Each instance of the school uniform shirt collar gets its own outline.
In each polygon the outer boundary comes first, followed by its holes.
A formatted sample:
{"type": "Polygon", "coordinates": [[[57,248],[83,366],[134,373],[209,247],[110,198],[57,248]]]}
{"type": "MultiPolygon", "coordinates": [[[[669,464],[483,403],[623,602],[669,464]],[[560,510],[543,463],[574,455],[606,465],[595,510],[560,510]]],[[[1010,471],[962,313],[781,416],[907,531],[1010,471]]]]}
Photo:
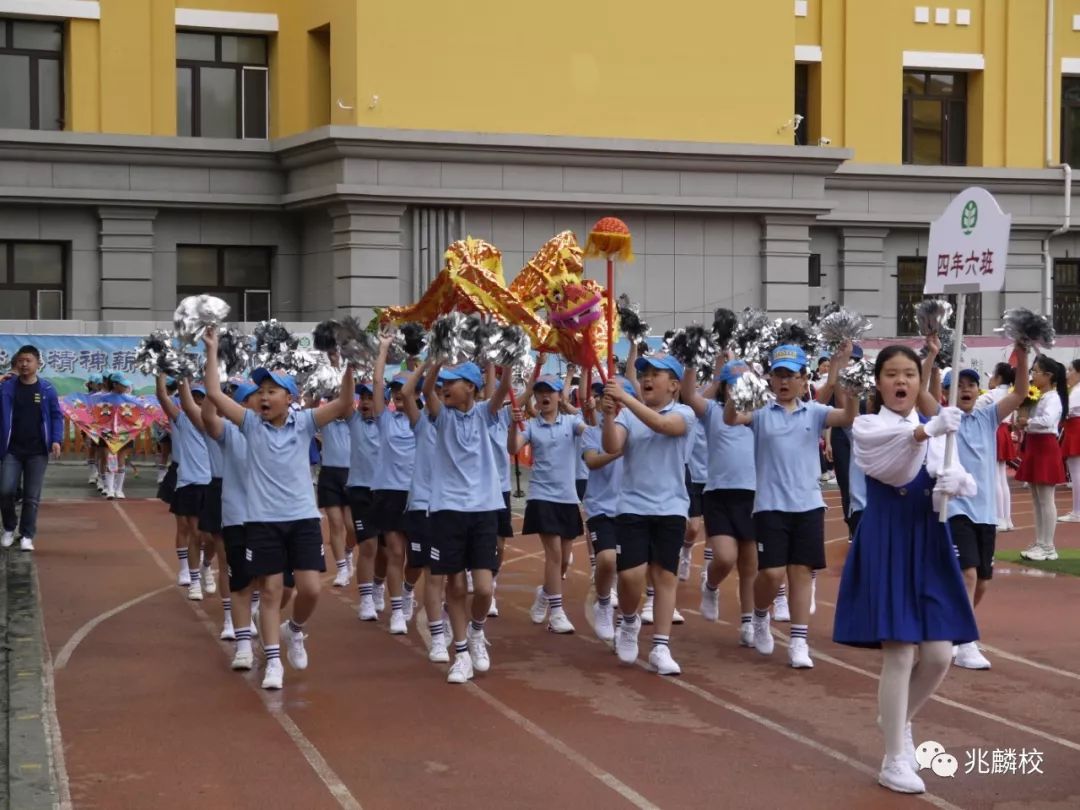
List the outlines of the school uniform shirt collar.
{"type": "MultiPolygon", "coordinates": [[[[787,412],[792,413],[807,409],[807,403],[799,398],[795,399],[796,404],[795,408],[787,412]]],[[[773,399],[770,403],[768,407],[772,409],[779,409],[787,411],[787,408],[777,400],[773,399]]]]}
{"type": "Polygon", "coordinates": [[[911,424],[913,427],[919,425],[919,420],[916,409],[912,409],[910,413],[904,416],[885,407],[882,407],[879,413],[879,417],[884,424],[889,425],[896,425],[904,423],[911,424]]]}
{"type": "Polygon", "coordinates": [[[675,407],[677,403],[675,399],[672,399],[668,405],[660,409],[657,413],[665,414],[671,411],[675,407]]]}
{"type": "Polygon", "coordinates": [[[538,414],[535,418],[538,426],[552,428],[561,425],[563,420],[564,414],[560,412],[558,412],[554,421],[548,422],[542,417],[544,416],[538,414]]]}
{"type": "Polygon", "coordinates": [[[284,424],[280,428],[276,427],[268,420],[263,419],[259,417],[264,427],[275,430],[281,430],[294,425],[296,420],[297,411],[290,407],[284,424]]]}

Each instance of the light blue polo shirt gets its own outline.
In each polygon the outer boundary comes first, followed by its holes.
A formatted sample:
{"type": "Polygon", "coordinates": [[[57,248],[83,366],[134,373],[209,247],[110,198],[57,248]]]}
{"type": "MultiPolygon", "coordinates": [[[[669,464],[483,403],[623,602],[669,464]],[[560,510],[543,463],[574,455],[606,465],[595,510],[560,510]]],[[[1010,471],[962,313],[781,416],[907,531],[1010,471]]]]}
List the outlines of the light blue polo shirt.
{"type": "Polygon", "coordinates": [[[350,464],[351,442],[351,434],[347,419],[337,419],[323,426],[321,430],[322,446],[322,467],[349,468],[350,464]]]}
{"type": "Polygon", "coordinates": [[[501,491],[505,493],[511,490],[510,477],[511,464],[507,448],[508,431],[511,418],[509,405],[500,409],[496,419],[492,420],[489,426],[489,432],[495,456],[496,465],[498,472],[501,491]]]}
{"type": "Polygon", "coordinates": [[[584,449],[582,441],[584,433],[575,437],[576,480],[589,480],[591,472],[585,463],[582,455],[584,449]]]}
{"type": "Polygon", "coordinates": [[[950,498],[948,502],[948,518],[965,514],[973,523],[995,525],[997,519],[996,494],[996,435],[998,424],[996,403],[975,409],[962,417],[956,443],[960,465],[976,480],[977,492],[974,496],[950,498]]]}
{"type": "Polygon", "coordinates": [[[491,423],[496,419],[485,402],[478,402],[467,412],[443,406],[433,422],[436,429],[436,443],[433,462],[429,513],[447,510],[469,512],[502,510],[504,506],[489,430],[491,423]]]}
{"type": "Polygon", "coordinates": [[[690,504],[685,484],[685,468],[686,448],[695,418],[691,409],[687,406],[673,402],[659,412],[663,414],[678,413],[686,421],[686,434],[676,437],[663,435],[652,430],[627,408],[622,409],[615,421],[627,431],[623,455],[623,471],[622,486],[616,510],[616,515],[627,514],[654,516],[687,516],[690,504]]]}
{"type": "Polygon", "coordinates": [[[575,484],[577,464],[575,458],[577,444],[575,440],[577,427],[584,424],[580,416],[572,416],[559,413],[553,422],[549,423],[539,416],[526,420],[523,435],[526,441],[532,445],[533,461],[527,500],[574,504],[578,503],[575,484]]]}
{"type": "Polygon", "coordinates": [[[247,442],[239,428],[232,421],[224,420],[224,432],[220,438],[208,443],[218,447],[222,453],[223,461],[222,490],[222,527],[242,526],[247,520],[246,492],[247,488],[247,442]]]}
{"type": "Polygon", "coordinates": [[[375,470],[379,460],[380,431],[376,420],[365,420],[357,410],[346,420],[349,427],[351,439],[351,449],[347,487],[373,487],[375,478],[375,470]]]}
{"type": "Polygon", "coordinates": [[[825,507],[818,481],[820,476],[819,440],[831,408],[815,401],[807,402],[798,401],[794,410],[789,412],[776,401],[754,412],[752,426],[754,437],[757,483],[754,512],[773,511],[800,513],[825,507]]]}
{"type": "Polygon", "coordinates": [[[181,454],[177,474],[177,488],[192,485],[204,485],[209,484],[211,477],[210,463],[204,436],[192,423],[182,410],[174,422],[173,443],[181,445],[181,454]]]}
{"type": "MultiPolygon", "coordinates": [[[[589,482],[583,502],[586,515],[590,518],[600,516],[615,517],[623,476],[623,459],[621,457],[598,469],[590,470],[589,482]]],[[[602,446],[602,427],[587,426],[581,437],[582,453],[591,450],[604,453],[602,446]]]]}
{"type": "Polygon", "coordinates": [[[432,470],[435,450],[436,431],[431,421],[426,414],[422,414],[413,427],[416,444],[415,462],[406,511],[427,511],[429,506],[432,470]]]}
{"type": "Polygon", "coordinates": [[[688,447],[687,465],[689,469],[691,482],[699,484],[706,484],[708,480],[708,458],[709,454],[705,421],[697,419],[695,413],[695,418],[688,447]]]}
{"type": "Polygon", "coordinates": [[[376,422],[378,426],[380,438],[379,460],[375,471],[373,489],[383,490],[408,491],[412,481],[416,449],[416,439],[408,417],[404,412],[392,411],[388,408],[383,410],[376,422]]]}
{"type": "Polygon", "coordinates": [[[742,425],[730,426],[724,422],[724,406],[714,400],[708,402],[707,411],[697,423],[704,425],[707,438],[707,453],[708,459],[705,491],[716,490],[739,490],[754,491],[757,485],[755,460],[754,435],[750,428],[742,425]]]}
{"type": "Polygon", "coordinates": [[[224,463],[222,450],[216,441],[211,440],[205,433],[203,435],[208,457],[210,470],[212,478],[222,478],[224,473],[224,463]]]}
{"type": "Polygon", "coordinates": [[[317,430],[312,410],[290,411],[284,425],[279,429],[250,411],[246,411],[240,430],[247,441],[247,503],[248,507],[247,522],[280,522],[319,518],[309,464],[309,445],[317,430]]]}

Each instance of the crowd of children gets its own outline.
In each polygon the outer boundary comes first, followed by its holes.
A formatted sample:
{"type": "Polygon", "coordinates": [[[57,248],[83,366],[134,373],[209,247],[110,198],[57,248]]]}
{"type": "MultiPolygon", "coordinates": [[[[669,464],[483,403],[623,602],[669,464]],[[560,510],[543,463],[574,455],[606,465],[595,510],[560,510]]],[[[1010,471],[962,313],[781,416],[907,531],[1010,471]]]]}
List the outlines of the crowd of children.
{"type": "MultiPolygon", "coordinates": [[[[522,533],[539,535],[545,568],[529,615],[558,635],[575,632],[562,587],[576,538],[586,534],[596,596],[589,623],[625,665],[637,662],[642,624],[652,624],[647,666],[663,676],[681,673],[671,645],[678,584],[689,576],[691,548],[703,533],[706,565],[700,586],[701,615],[714,623],[720,616],[719,585],[732,571],[738,575],[739,644],[772,655],[771,620],[790,620],[789,664],[797,670],[814,667],[808,636],[816,573],[825,567],[825,504],[819,485],[821,440],[829,431],[852,542],[841,581],[833,638],[840,643],[884,649],[879,721],[886,740],[880,783],[903,793],[924,790],[913,763],[911,720],[941,682],[950,663],[978,670],[991,666],[978,647],[974,609],[987,594],[997,530],[1011,529],[1001,455],[1010,452],[1000,426],[1015,420],[1030,446],[1017,478],[1029,482],[1036,507],[1036,541],[1026,556],[1048,560],[1053,552],[1053,486],[1065,479],[1057,425],[1068,411],[1064,456],[1080,469],[1080,400],[1065,402],[1065,369],[1044,355],[1034,361],[1034,384],[1045,392],[1032,414],[1014,417],[1029,392],[1010,385],[1028,378],[1027,353],[1018,348],[1016,365],[995,369],[990,392],[980,396],[978,372],[960,368],[942,382],[934,362],[940,344],[931,336],[925,359],[898,345],[879,352],[874,370],[876,391],[862,401],[838,383],[841,372],[862,350],[845,342],[832,356],[814,398],[809,389],[809,358],[799,346],[776,346],[768,360],[769,403],[751,412],[739,412],[732,391],[749,365],[728,355],[718,358],[713,379],[702,387],[694,370],[667,353],[631,354],[624,374],[573,392],[570,377],[539,376],[514,393],[511,369],[410,359],[407,370],[386,377],[389,338],[382,339],[372,379],[356,379],[347,366],[334,399],[302,402],[292,377],[268,368],[222,386],[213,328],[204,335],[207,359],[202,383],[158,379],[158,397],[169,420],[172,462],[158,492],[175,516],[179,580],[194,601],[220,590],[225,616],[221,638],[235,640],[234,670],[254,668],[253,638],[260,636],[265,659],[264,689],[283,688],[282,645],[294,670],[309,665],[304,642],[326,568],[322,516],[338,588],[357,582],[359,619],[372,622],[388,611],[389,633],[405,634],[423,604],[432,662],[448,664],[448,683],[463,683],[492,668],[486,621],[498,613],[494,593],[507,537],[512,537],[509,458],[530,445],[533,459],[522,533]],[[942,407],[942,384],[958,386],[958,408],[942,407]],[[309,454],[316,440],[322,452],[317,481],[312,485],[309,454]],[[956,435],[956,458],[945,463],[945,436],[956,435]]],[[[122,498],[122,477],[105,481],[106,491],[122,498]]],[[[1080,520],[1080,504],[1062,520],[1080,520]]]]}

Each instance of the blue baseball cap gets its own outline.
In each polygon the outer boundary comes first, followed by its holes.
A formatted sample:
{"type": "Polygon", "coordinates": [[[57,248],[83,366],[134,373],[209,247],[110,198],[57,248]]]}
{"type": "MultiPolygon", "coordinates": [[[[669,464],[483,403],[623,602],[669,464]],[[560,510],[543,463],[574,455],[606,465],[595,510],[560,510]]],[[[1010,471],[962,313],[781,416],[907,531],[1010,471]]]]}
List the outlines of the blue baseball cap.
{"type": "Polygon", "coordinates": [[[127,387],[132,387],[132,383],[123,372],[114,372],[111,377],[112,382],[127,387]]]}
{"type": "Polygon", "coordinates": [[[669,371],[681,380],[684,373],[684,366],[674,357],[667,354],[655,354],[638,358],[635,363],[635,369],[640,373],[651,367],[658,370],[669,371]]]}
{"type": "Polygon", "coordinates": [[[534,384],[533,390],[536,391],[543,387],[545,387],[557,393],[563,392],[564,386],[563,381],[554,375],[541,375],[534,384]]]}
{"type": "MultiPolygon", "coordinates": [[[[959,370],[958,375],[961,379],[965,377],[978,384],[981,384],[981,376],[977,370],[969,368],[959,370]]],[[[952,370],[944,376],[942,383],[943,388],[950,388],[953,376],[952,370]]]]}
{"type": "Polygon", "coordinates": [[[252,373],[251,378],[254,383],[259,386],[268,379],[272,381],[278,386],[286,390],[293,397],[298,397],[299,393],[295,382],[293,378],[283,372],[272,372],[265,368],[258,368],[252,373]]]}
{"type": "Polygon", "coordinates": [[[793,345],[782,345],[773,350],[770,356],[770,370],[785,369],[798,373],[807,367],[807,357],[805,352],[801,347],[793,345]]]}
{"type": "Polygon", "coordinates": [[[88,382],[92,384],[99,384],[103,383],[103,378],[102,374],[96,373],[92,373],[88,378],[88,382]]]}
{"type": "MultiPolygon", "coordinates": [[[[392,386],[404,386],[408,381],[410,375],[403,373],[395,374],[388,385],[392,386]]],[[[422,379],[421,384],[422,386],[422,379]]]]}
{"type": "Polygon", "coordinates": [[[192,394],[199,393],[206,397],[206,390],[204,386],[200,383],[190,385],[190,390],[192,394]]]}
{"type": "Polygon", "coordinates": [[[242,404],[253,394],[258,390],[258,386],[250,382],[245,381],[237,384],[233,392],[233,400],[239,404],[242,404]]]}
{"type": "Polygon", "coordinates": [[[750,371],[749,365],[744,361],[740,359],[729,360],[722,368],[720,375],[720,381],[729,384],[733,384],[745,373],[750,371]]]}
{"type": "Polygon", "coordinates": [[[445,383],[454,380],[460,379],[473,383],[479,392],[483,387],[483,375],[478,365],[473,362],[467,362],[456,366],[442,369],[439,374],[439,378],[445,383]]]}
{"type": "Polygon", "coordinates": [[[861,360],[864,356],[864,351],[862,347],[857,344],[853,344],[851,355],[851,359],[856,360],[861,360]]]}

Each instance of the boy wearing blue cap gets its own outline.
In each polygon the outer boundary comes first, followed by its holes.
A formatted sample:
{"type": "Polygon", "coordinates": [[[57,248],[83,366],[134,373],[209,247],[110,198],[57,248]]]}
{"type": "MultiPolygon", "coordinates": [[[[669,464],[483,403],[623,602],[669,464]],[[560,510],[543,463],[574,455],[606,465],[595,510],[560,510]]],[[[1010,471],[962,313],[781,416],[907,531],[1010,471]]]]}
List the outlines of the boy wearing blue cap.
{"type": "Polygon", "coordinates": [[[639,358],[635,363],[642,399],[631,397],[618,379],[609,380],[605,389],[602,442],[605,453],[623,455],[623,480],[616,510],[618,593],[622,622],[616,638],[616,651],[621,662],[630,665],[637,659],[640,624],[637,608],[644,589],[647,569],[651,574],[655,589],[653,646],[649,656],[649,668],[663,675],[677,675],[682,671],[670,654],[670,634],[675,604],[678,560],[685,534],[689,499],[685,485],[686,444],[694,421],[693,411],[676,401],[685,369],[675,357],[661,354],[639,358]],[[616,417],[616,406],[623,407],[616,417]]]}
{"type": "MultiPolygon", "coordinates": [[[[200,578],[200,562],[202,549],[207,540],[198,528],[198,518],[201,512],[206,489],[211,479],[208,452],[204,436],[176,401],[169,397],[166,388],[165,375],[159,374],[157,380],[157,397],[172,426],[174,441],[179,450],[176,488],[171,499],[170,510],[178,519],[178,554],[182,565],[186,562],[188,573],[188,599],[201,602],[204,592],[200,578]]],[[[177,383],[182,396],[205,396],[205,389],[197,385],[192,393],[183,391],[189,384],[185,379],[177,383]]]]}
{"type": "MultiPolygon", "coordinates": [[[[856,417],[858,401],[853,397],[842,397],[844,409],[832,408],[815,401],[803,402],[800,397],[807,381],[807,356],[801,347],[782,344],[770,354],[769,384],[775,400],[751,414],[737,412],[731,399],[725,404],[725,421],[729,426],[750,425],[754,434],[756,473],[754,516],[758,553],[758,569],[754,589],[755,603],[753,621],[754,645],[761,654],[770,655],[774,648],[768,609],[787,575],[792,626],[789,660],[793,668],[812,668],[807,638],[813,571],[826,567],[824,540],[824,502],[817,482],[819,466],[819,437],[826,427],[849,427],[856,417]]],[[[834,387],[840,370],[846,366],[853,346],[845,342],[832,357],[827,384],[834,387]]]]}
{"type": "Polygon", "coordinates": [[[437,431],[428,514],[439,531],[431,536],[431,574],[446,576],[447,605],[454,637],[455,657],[447,677],[448,683],[466,683],[476,671],[485,672],[491,667],[484,630],[493,590],[493,577],[498,568],[497,547],[498,511],[503,508],[496,463],[488,429],[505,401],[510,383],[510,369],[504,366],[499,387],[486,404],[476,401],[484,385],[482,372],[475,363],[469,362],[444,369],[440,362],[424,377],[424,395],[428,413],[437,431]],[[467,622],[467,598],[466,569],[473,571],[472,619],[467,622]],[[442,380],[442,399],[435,394],[436,379],[442,380]]]}
{"type": "Polygon", "coordinates": [[[547,618],[549,631],[561,634],[574,633],[574,628],[563,607],[562,582],[564,561],[570,554],[574,539],[582,533],[582,524],[575,485],[577,460],[576,441],[586,426],[580,416],[560,414],[560,397],[565,384],[554,375],[543,375],[534,383],[533,390],[538,415],[526,422],[521,408],[513,413],[508,432],[507,449],[510,455],[516,455],[527,443],[533,447],[533,463],[522,533],[539,535],[544,553],[544,582],[537,590],[530,616],[534,624],[541,624],[547,618]],[[519,430],[518,423],[524,423],[524,430],[519,430]]]}
{"type": "Polygon", "coordinates": [[[229,398],[220,388],[216,329],[208,328],[205,333],[207,394],[222,415],[239,427],[247,442],[247,513],[245,525],[245,544],[248,573],[258,579],[262,596],[262,633],[267,663],[262,686],[267,689],[279,689],[284,685],[279,642],[283,639],[287,645],[289,662],[296,670],[306,669],[308,662],[303,627],[316,608],[320,587],[319,573],[325,570],[320,520],[308,467],[308,455],[311,439],[321,427],[352,412],[354,383],[351,368],[345,368],[338,400],[314,409],[295,411],[289,405],[299,396],[295,383],[289,375],[260,368],[253,371],[252,380],[257,386],[255,409],[249,410],[229,398]],[[292,618],[278,627],[284,572],[292,570],[297,588],[292,618]]]}
{"type": "Polygon", "coordinates": [[[357,381],[355,389],[359,404],[346,418],[351,438],[350,462],[347,482],[351,520],[357,548],[358,618],[362,621],[376,621],[379,611],[384,609],[383,586],[376,587],[374,581],[377,541],[379,535],[374,508],[373,488],[380,446],[380,430],[374,415],[374,387],[368,381],[357,381]]]}

